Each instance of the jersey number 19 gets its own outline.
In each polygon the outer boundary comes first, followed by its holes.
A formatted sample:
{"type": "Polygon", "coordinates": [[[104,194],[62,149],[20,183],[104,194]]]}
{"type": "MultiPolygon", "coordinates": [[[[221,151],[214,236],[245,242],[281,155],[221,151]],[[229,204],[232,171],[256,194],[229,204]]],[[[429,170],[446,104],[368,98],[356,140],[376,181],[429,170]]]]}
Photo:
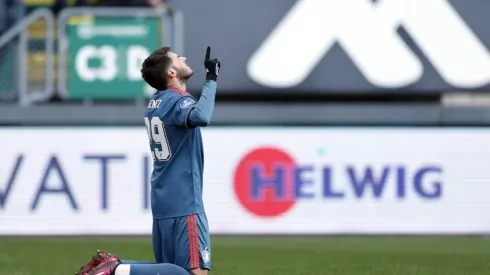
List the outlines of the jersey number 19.
{"type": "Polygon", "coordinates": [[[150,145],[154,142],[157,146],[153,149],[152,155],[154,160],[163,161],[168,161],[171,156],[171,151],[165,130],[163,121],[158,117],[152,117],[150,122],[149,117],[145,117],[145,122],[150,145]]]}

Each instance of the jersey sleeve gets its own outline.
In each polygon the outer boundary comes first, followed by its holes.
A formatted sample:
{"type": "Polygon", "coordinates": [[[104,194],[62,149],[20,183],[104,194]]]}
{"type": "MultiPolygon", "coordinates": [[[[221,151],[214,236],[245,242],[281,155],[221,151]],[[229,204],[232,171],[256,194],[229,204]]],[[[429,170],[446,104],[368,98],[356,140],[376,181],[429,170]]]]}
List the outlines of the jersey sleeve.
{"type": "Polygon", "coordinates": [[[191,111],[195,106],[196,103],[194,99],[190,96],[179,97],[173,107],[172,114],[173,119],[176,125],[189,128],[194,128],[194,126],[190,125],[188,122],[188,118],[191,111]]]}

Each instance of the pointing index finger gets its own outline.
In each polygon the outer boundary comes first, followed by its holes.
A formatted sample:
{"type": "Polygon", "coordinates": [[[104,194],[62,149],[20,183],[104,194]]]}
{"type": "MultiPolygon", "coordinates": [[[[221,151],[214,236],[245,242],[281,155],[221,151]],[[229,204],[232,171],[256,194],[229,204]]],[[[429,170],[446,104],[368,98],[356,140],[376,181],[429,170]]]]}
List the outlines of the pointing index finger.
{"type": "Polygon", "coordinates": [[[210,57],[211,49],[208,45],[205,57],[205,61],[210,59],[210,57]]]}

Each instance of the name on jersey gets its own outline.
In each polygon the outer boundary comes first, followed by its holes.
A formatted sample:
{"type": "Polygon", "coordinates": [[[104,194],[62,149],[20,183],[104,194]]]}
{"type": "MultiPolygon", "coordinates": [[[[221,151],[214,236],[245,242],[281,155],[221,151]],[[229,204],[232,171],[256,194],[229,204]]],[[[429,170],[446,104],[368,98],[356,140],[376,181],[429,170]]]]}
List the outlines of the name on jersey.
{"type": "Polygon", "coordinates": [[[158,99],[160,100],[157,100],[151,99],[148,104],[148,108],[159,108],[162,100],[158,99]]]}

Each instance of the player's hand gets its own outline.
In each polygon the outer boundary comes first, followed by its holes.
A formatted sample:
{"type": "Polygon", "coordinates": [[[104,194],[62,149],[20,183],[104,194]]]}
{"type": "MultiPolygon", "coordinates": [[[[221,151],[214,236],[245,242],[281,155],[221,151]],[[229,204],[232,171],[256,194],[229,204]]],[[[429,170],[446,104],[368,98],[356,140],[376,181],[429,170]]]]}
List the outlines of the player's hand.
{"type": "Polygon", "coordinates": [[[221,65],[218,59],[210,59],[211,51],[211,49],[208,45],[205,57],[204,65],[206,69],[206,79],[208,80],[212,80],[216,81],[218,76],[221,65]]]}

